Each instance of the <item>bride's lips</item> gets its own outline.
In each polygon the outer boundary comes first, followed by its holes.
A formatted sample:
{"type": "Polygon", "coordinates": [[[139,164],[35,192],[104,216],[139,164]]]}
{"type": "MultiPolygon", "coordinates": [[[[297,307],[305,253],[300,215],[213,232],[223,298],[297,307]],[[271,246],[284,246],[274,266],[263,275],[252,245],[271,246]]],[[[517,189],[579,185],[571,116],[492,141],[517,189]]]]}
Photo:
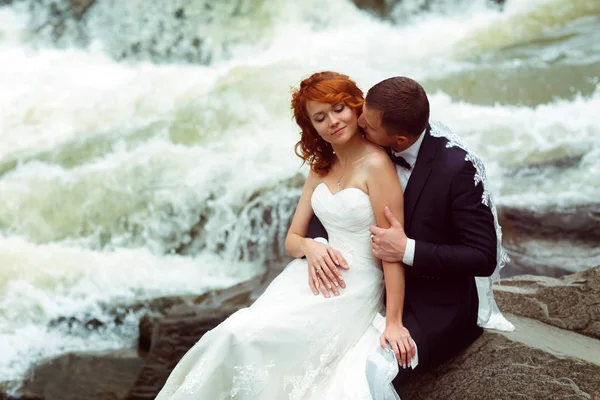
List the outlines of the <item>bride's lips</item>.
{"type": "Polygon", "coordinates": [[[333,133],[332,136],[339,134],[344,128],[345,130],[345,126],[341,128],[340,128],[333,133]]]}

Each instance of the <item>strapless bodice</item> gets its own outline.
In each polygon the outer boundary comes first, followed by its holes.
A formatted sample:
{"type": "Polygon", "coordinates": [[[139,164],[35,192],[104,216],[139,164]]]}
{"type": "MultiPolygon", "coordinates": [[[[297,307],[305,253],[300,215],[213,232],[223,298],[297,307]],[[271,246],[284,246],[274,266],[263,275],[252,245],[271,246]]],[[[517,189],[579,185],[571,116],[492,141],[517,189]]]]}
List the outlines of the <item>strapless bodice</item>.
{"type": "Polygon", "coordinates": [[[369,228],[376,223],[370,200],[369,195],[357,188],[346,188],[334,194],[330,191],[326,184],[320,183],[314,190],[311,200],[313,210],[327,231],[330,245],[343,254],[350,266],[380,267],[380,263],[372,254],[370,242],[370,233],[369,228]]]}

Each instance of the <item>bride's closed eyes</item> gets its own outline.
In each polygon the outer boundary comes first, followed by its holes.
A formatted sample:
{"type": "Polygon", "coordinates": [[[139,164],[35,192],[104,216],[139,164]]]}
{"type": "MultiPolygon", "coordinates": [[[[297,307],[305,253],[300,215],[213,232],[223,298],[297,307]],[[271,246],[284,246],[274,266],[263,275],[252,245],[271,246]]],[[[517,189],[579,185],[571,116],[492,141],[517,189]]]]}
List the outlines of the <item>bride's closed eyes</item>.
{"type": "MultiPolygon", "coordinates": [[[[313,119],[317,122],[321,122],[325,121],[327,115],[323,112],[319,112],[313,116],[313,119]]],[[[337,113],[341,113],[345,108],[345,103],[338,103],[332,106],[333,111],[337,113]]]]}
{"type": "Polygon", "coordinates": [[[334,104],[333,110],[334,108],[334,111],[339,113],[339,112],[343,111],[345,107],[345,103],[339,103],[335,105],[334,104]]]}

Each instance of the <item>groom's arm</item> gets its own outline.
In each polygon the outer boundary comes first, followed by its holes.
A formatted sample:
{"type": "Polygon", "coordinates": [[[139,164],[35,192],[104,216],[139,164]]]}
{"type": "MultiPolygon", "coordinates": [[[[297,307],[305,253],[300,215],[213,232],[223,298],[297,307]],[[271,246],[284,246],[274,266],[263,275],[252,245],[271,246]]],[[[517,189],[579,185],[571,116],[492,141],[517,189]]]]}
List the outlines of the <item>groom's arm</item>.
{"type": "Polygon", "coordinates": [[[481,182],[475,186],[475,169],[471,162],[466,161],[455,175],[452,182],[450,191],[451,201],[451,214],[454,244],[437,244],[416,240],[414,252],[413,266],[421,275],[440,276],[466,275],[471,276],[490,276],[495,269],[497,260],[497,239],[493,215],[489,207],[482,202],[483,186],[481,182]]]}

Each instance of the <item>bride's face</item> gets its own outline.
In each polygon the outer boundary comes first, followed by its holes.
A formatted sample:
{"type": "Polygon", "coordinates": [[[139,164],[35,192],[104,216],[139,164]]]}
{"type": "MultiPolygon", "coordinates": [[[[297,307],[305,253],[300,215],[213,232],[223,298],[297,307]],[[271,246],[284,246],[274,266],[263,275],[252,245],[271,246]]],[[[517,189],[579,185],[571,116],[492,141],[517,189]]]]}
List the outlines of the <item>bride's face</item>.
{"type": "Polygon", "coordinates": [[[309,99],[306,106],[307,112],[314,127],[320,136],[326,141],[332,144],[341,144],[345,143],[353,137],[357,132],[358,126],[356,112],[342,102],[333,104],[317,102],[309,99]]]}

